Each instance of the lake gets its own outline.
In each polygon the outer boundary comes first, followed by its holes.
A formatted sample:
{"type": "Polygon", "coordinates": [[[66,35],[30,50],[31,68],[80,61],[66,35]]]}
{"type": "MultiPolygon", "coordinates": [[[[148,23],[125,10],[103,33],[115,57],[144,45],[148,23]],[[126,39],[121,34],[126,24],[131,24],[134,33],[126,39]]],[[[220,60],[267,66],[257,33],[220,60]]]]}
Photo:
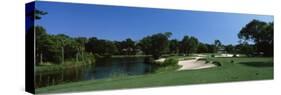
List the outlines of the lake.
{"type": "Polygon", "coordinates": [[[40,73],[36,73],[36,84],[35,82],[36,88],[65,83],[72,82],[82,81],[86,80],[99,79],[122,77],[134,75],[140,75],[150,73],[152,72],[152,68],[151,64],[147,63],[146,63],[145,59],[148,57],[127,57],[123,58],[108,58],[100,59],[96,61],[96,64],[87,65],[69,69],[64,70],[60,71],[44,72],[40,73]]]}

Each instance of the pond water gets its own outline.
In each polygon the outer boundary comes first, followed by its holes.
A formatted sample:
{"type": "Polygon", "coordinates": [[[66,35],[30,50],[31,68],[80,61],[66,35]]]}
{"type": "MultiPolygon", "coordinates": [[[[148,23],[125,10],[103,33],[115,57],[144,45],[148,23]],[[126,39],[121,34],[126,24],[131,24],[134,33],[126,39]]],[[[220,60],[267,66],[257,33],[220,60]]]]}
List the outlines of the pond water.
{"type": "Polygon", "coordinates": [[[87,65],[79,67],[64,70],[60,71],[47,72],[37,73],[35,78],[36,82],[36,84],[35,82],[36,88],[65,83],[71,82],[75,82],[79,81],[97,79],[101,79],[119,77],[129,76],[133,75],[137,75],[146,74],[152,72],[152,66],[145,61],[146,57],[127,57],[125,58],[113,58],[101,59],[97,60],[96,64],[87,65]]]}

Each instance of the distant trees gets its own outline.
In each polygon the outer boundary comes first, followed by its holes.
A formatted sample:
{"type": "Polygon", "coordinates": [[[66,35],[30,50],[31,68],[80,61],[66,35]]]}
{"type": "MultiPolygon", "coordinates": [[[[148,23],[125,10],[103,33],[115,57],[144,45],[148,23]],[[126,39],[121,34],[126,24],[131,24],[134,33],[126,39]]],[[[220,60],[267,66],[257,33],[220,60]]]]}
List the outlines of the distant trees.
{"type": "Polygon", "coordinates": [[[169,53],[172,54],[178,54],[179,53],[180,43],[177,39],[172,39],[169,43],[169,53]]]}
{"type": "Polygon", "coordinates": [[[166,33],[158,33],[151,36],[143,37],[145,38],[141,39],[138,45],[140,46],[142,51],[146,54],[150,55],[154,56],[152,57],[156,59],[158,58],[163,54],[168,51],[169,41],[169,37],[173,34],[169,32],[164,32],[166,33]]]}
{"type": "Polygon", "coordinates": [[[273,22],[268,23],[257,20],[253,20],[246,25],[246,26],[241,29],[238,35],[239,39],[244,42],[242,42],[242,43],[246,43],[245,42],[250,43],[254,42],[254,46],[255,45],[257,49],[256,52],[261,53],[265,56],[273,56],[273,22]]]}
{"type": "Polygon", "coordinates": [[[116,53],[117,51],[117,49],[114,43],[110,41],[101,39],[97,39],[96,37],[93,37],[89,39],[88,43],[86,43],[86,51],[90,52],[94,54],[97,54],[106,56],[110,56],[116,53]]]}
{"type": "Polygon", "coordinates": [[[225,51],[228,53],[236,53],[235,50],[235,46],[234,46],[230,44],[231,45],[226,45],[225,47],[225,51]]]}
{"type": "Polygon", "coordinates": [[[135,55],[137,51],[136,41],[135,43],[132,39],[128,38],[125,40],[120,42],[116,41],[114,42],[118,50],[119,51],[115,54],[128,55],[135,55]]]}
{"type": "Polygon", "coordinates": [[[44,31],[39,28],[41,27],[35,27],[39,29],[36,30],[36,55],[37,53],[36,57],[41,61],[38,63],[43,63],[43,61],[48,62],[60,63],[63,64],[66,57],[67,58],[72,58],[78,51],[77,43],[71,38],[67,36],[62,34],[56,35],[49,35],[44,31]]]}
{"type": "Polygon", "coordinates": [[[180,51],[181,53],[189,55],[190,54],[196,52],[198,44],[199,43],[197,38],[190,36],[192,37],[186,36],[185,35],[181,42],[180,51]]]}
{"type": "Polygon", "coordinates": [[[198,44],[197,53],[208,53],[208,49],[207,45],[203,44],[204,43],[200,43],[198,44]]]}
{"type": "Polygon", "coordinates": [[[43,54],[46,54],[48,50],[47,49],[49,44],[48,35],[45,29],[41,26],[35,26],[34,29],[32,29],[28,32],[33,34],[35,32],[31,32],[35,30],[36,36],[36,53],[37,51],[36,55],[36,59],[40,59],[35,61],[37,61],[37,63],[43,63],[43,54]]]}
{"type": "MultiPolygon", "coordinates": [[[[46,29],[42,26],[34,26],[30,28],[27,32],[27,36],[33,36],[34,32],[36,37],[36,64],[47,62],[64,64],[66,60],[76,60],[76,62],[93,62],[96,56],[126,55],[135,55],[140,51],[144,54],[148,55],[152,55],[154,59],[158,59],[160,57],[164,54],[186,54],[188,55],[194,53],[214,53],[218,51],[222,46],[229,53],[241,53],[245,54],[249,56],[253,55],[254,53],[259,54],[261,53],[265,56],[273,56],[273,22],[269,23],[261,22],[263,21],[253,20],[244,27],[241,30],[238,35],[241,43],[237,45],[228,45],[224,46],[219,40],[215,40],[213,44],[208,44],[200,42],[196,37],[185,35],[182,40],[178,41],[177,39],[168,40],[173,33],[169,32],[159,33],[150,35],[143,38],[138,41],[133,41],[130,37],[122,41],[112,41],[103,39],[99,39],[95,37],[88,38],[82,37],[78,37],[76,38],[61,34],[54,35],[48,34],[46,29]]],[[[42,16],[48,13],[40,10],[35,10],[31,13],[27,14],[27,16],[32,17],[36,20],[42,19],[42,16]]]]}
{"type": "Polygon", "coordinates": [[[236,47],[235,48],[237,53],[244,54],[247,56],[252,56],[257,54],[254,54],[256,50],[256,49],[255,45],[251,45],[247,43],[243,43],[236,45],[236,47]]]}
{"type": "Polygon", "coordinates": [[[215,51],[215,45],[211,44],[205,44],[208,50],[207,53],[214,53],[215,51]]]}
{"type": "Polygon", "coordinates": [[[221,40],[215,40],[214,43],[214,52],[218,52],[219,49],[222,45],[223,44],[219,41],[221,40]]]}
{"type": "Polygon", "coordinates": [[[75,40],[77,44],[75,45],[77,49],[76,58],[76,62],[81,61],[85,61],[85,52],[86,48],[85,50],[85,44],[88,43],[88,39],[84,37],[80,37],[73,39],[75,40]]]}

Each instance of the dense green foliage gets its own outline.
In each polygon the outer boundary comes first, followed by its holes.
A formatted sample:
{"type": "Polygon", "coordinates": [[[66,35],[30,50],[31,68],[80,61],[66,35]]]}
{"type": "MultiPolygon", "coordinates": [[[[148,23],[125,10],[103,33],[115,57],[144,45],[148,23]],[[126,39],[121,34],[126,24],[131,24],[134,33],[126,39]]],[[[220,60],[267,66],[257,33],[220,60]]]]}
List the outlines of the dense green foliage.
{"type": "Polygon", "coordinates": [[[144,37],[138,44],[141,48],[141,49],[144,53],[148,55],[152,55],[155,59],[159,58],[160,56],[168,51],[169,41],[168,37],[169,38],[172,34],[170,32],[166,32],[164,33],[158,33],[151,36],[144,37]]]}
{"type": "Polygon", "coordinates": [[[191,37],[187,36],[184,36],[184,37],[181,42],[180,51],[181,53],[188,54],[195,53],[197,49],[198,43],[199,43],[198,39],[192,36],[191,37]]]}
{"type": "Polygon", "coordinates": [[[199,43],[197,49],[197,53],[208,53],[208,49],[207,45],[203,44],[204,43],[199,43]]]}
{"type": "Polygon", "coordinates": [[[169,58],[165,60],[162,64],[166,66],[169,65],[177,65],[178,61],[178,60],[173,58],[169,58]]]}
{"type": "Polygon", "coordinates": [[[89,52],[94,53],[92,54],[97,54],[101,55],[110,56],[118,51],[117,50],[117,49],[113,42],[107,40],[99,39],[98,39],[94,37],[93,37],[89,39],[88,43],[86,43],[86,51],[89,52]]]}
{"type": "Polygon", "coordinates": [[[265,56],[273,56],[273,22],[268,23],[256,20],[253,20],[244,27],[241,30],[238,35],[239,38],[243,41],[242,44],[253,42],[254,42],[254,46],[256,47],[256,50],[252,50],[255,51],[259,54],[260,53],[265,56]]]}
{"type": "Polygon", "coordinates": [[[231,45],[226,45],[225,47],[225,51],[229,53],[236,53],[235,50],[235,46],[231,45]]]}
{"type": "Polygon", "coordinates": [[[170,39],[169,46],[169,53],[172,54],[178,54],[179,52],[180,42],[176,39],[172,39],[171,41],[170,39]]]}
{"type": "Polygon", "coordinates": [[[137,43],[132,40],[133,39],[127,38],[126,40],[118,42],[119,41],[116,41],[114,42],[119,52],[118,52],[115,54],[122,55],[134,55],[138,52],[138,48],[136,44],[137,43]]]}
{"type": "Polygon", "coordinates": [[[86,55],[90,55],[85,52],[85,44],[87,41],[87,39],[83,38],[72,38],[63,34],[53,35],[51,35],[47,34],[45,29],[40,26],[36,26],[36,50],[37,53],[36,54],[37,63],[51,62],[52,63],[59,63],[63,64],[65,60],[76,60],[73,62],[82,62],[80,61],[86,62],[93,59],[87,59],[86,55]]]}

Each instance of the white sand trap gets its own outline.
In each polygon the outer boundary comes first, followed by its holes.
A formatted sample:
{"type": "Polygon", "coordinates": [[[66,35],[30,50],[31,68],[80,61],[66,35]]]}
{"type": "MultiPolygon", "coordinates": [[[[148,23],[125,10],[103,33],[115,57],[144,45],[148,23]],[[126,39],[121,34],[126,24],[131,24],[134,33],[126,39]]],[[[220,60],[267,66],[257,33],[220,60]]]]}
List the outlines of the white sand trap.
{"type": "MultiPolygon", "coordinates": [[[[216,57],[233,57],[234,55],[235,54],[221,54],[219,55],[214,56],[216,57]]],[[[236,55],[238,57],[241,55],[237,54],[236,55]]]]}
{"type": "Polygon", "coordinates": [[[163,63],[165,60],[165,58],[161,58],[154,61],[157,62],[163,63]]]}
{"type": "Polygon", "coordinates": [[[216,65],[209,63],[206,64],[205,61],[198,61],[199,58],[203,58],[201,57],[195,57],[195,59],[191,60],[186,60],[180,61],[177,63],[181,66],[183,66],[179,69],[177,70],[191,70],[202,69],[207,68],[216,67],[216,65]]]}
{"type": "Polygon", "coordinates": [[[193,54],[199,57],[206,57],[208,55],[200,54],[193,54]]]}

